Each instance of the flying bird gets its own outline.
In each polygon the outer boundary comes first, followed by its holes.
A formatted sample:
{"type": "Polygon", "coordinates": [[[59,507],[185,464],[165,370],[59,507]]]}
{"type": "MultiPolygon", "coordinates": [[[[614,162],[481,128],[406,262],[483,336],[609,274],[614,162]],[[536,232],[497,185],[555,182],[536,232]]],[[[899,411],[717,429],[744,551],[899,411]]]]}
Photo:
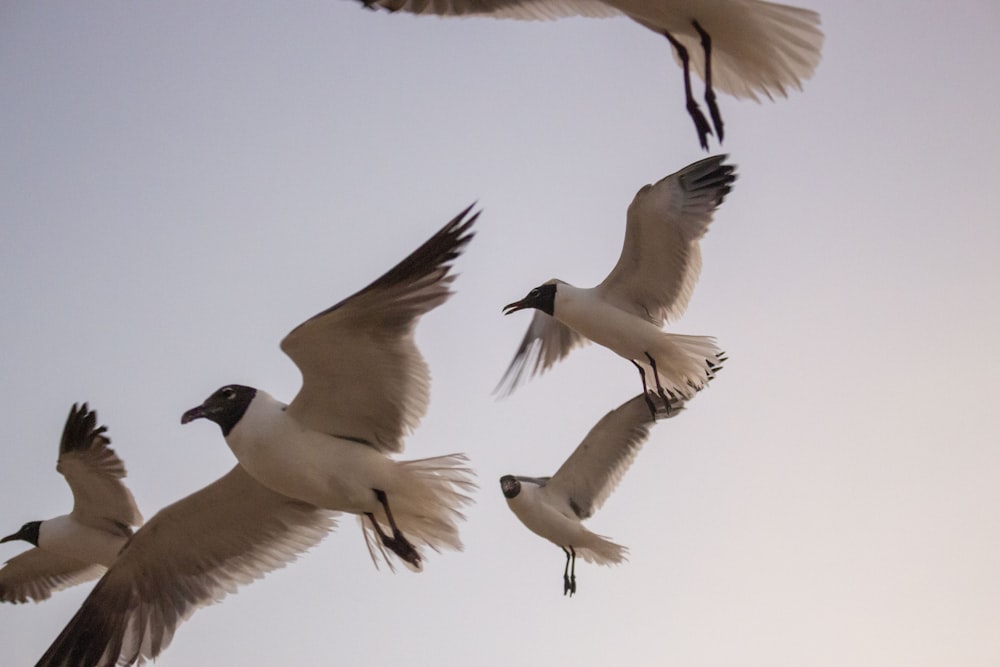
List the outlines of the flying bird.
{"type": "Polygon", "coordinates": [[[367,287],[296,327],[281,344],[303,374],[303,387],[287,407],[262,391],[241,385],[225,385],[199,406],[183,413],[182,424],[202,417],[217,423],[239,462],[226,476],[157,513],[131,540],[39,662],[39,667],[140,664],[159,655],[168,645],[179,623],[201,607],[285,564],[321,540],[334,526],[339,511],[358,513],[372,561],[379,553],[391,567],[390,552],[414,569],[422,567],[421,547],[462,549],[456,526],[473,484],[463,454],[397,462],[386,455],[401,451],[403,437],[416,426],[428,405],[429,372],[412,336],[417,318],[450,297],[451,263],[473,236],[469,230],[479,213],[469,216],[470,206],[410,255],[367,287]]]}
{"type": "Polygon", "coordinates": [[[546,370],[576,347],[590,340],[606,347],[630,361],[638,369],[650,414],[656,414],[650,382],[666,406],[675,398],[689,398],[715,376],[725,358],[711,337],[665,333],[662,328],[666,322],[681,315],[687,306],[702,267],[699,240],[705,233],[714,213],[735,181],[735,167],[724,163],[726,155],[706,158],[639,190],[628,209],[624,245],[617,264],[602,282],[593,288],[580,288],[555,278],[531,290],[523,299],[504,306],[505,315],[527,308],[536,309],[533,319],[496,391],[502,395],[512,392],[526,377],[546,370]]]}
{"type": "MultiPolygon", "coordinates": [[[[581,522],[591,517],[604,503],[619,483],[647,438],[653,421],[642,396],[636,396],[604,416],[591,430],[571,455],[551,477],[533,477],[506,475],[500,478],[501,488],[510,509],[529,530],[560,547],[566,556],[563,578],[563,593],[570,596],[576,593],[575,563],[578,555],[588,562],[602,565],[617,564],[626,558],[626,548],[590,531],[581,522]]],[[[683,409],[684,401],[675,398],[667,412],[665,405],[659,414],[664,417],[676,416],[683,409]]]]}
{"type": "Polygon", "coordinates": [[[683,69],[686,108],[695,125],[700,144],[706,151],[712,128],[693,96],[690,73],[692,69],[705,81],[704,97],[719,143],[724,139],[724,126],[714,93],[716,89],[736,97],[758,101],[763,97],[787,96],[789,88],[802,89],[802,82],[811,78],[820,60],[824,38],[818,13],[808,9],[756,0],[358,0],[368,8],[447,16],[484,16],[524,20],[553,19],[570,16],[605,17],[625,15],[668,40],[675,59],[683,69]]]}
{"type": "Polygon", "coordinates": [[[97,415],[85,403],[81,406],[74,404],[66,421],[60,442],[57,469],[66,479],[74,498],[73,510],[68,514],[42,521],[29,521],[17,532],[0,539],[0,543],[21,540],[28,542],[35,547],[9,560],[0,571],[0,601],[16,603],[45,600],[59,590],[97,578],[111,565],[133,532],[132,528],[143,522],[132,495],[121,480],[126,476],[124,464],[111,447],[105,426],[97,427],[97,415]]]}

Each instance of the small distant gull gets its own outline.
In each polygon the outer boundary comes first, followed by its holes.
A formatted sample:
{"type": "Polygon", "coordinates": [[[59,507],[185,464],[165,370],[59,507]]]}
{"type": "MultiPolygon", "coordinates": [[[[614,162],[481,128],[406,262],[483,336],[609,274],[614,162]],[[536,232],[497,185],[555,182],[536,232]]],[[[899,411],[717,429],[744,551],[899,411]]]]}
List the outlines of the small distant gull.
{"type": "Polygon", "coordinates": [[[111,447],[105,426],[97,427],[97,415],[85,404],[72,406],[63,430],[56,469],[65,477],[75,499],[72,513],[46,520],[28,522],[17,532],[0,539],[0,543],[21,540],[31,543],[33,548],[9,560],[0,571],[0,601],[16,603],[45,600],[59,590],[97,578],[111,565],[133,532],[132,527],[142,524],[142,517],[131,494],[122,481],[126,474],[124,464],[111,447]]]}
{"type": "MultiPolygon", "coordinates": [[[[576,591],[575,562],[578,555],[588,562],[604,565],[618,563],[626,558],[626,548],[588,530],[581,523],[601,507],[619,483],[647,438],[653,421],[642,396],[636,396],[603,417],[591,430],[572,454],[551,477],[532,477],[505,475],[499,479],[501,488],[510,509],[529,530],[562,548],[566,556],[563,578],[563,593],[572,596],[576,591]]],[[[673,400],[668,413],[664,406],[659,416],[674,416],[683,409],[683,400],[673,400]]]]}
{"type": "Polygon", "coordinates": [[[470,228],[479,213],[469,216],[470,206],[410,255],[367,287],[296,327],[281,344],[303,374],[303,387],[289,406],[261,391],[242,385],[226,385],[182,416],[182,424],[202,417],[217,423],[239,463],[228,475],[158,513],[133,538],[41,660],[38,666],[129,665],[156,657],[167,647],[178,624],[200,607],[218,600],[239,587],[290,561],[325,537],[340,510],[359,515],[370,555],[377,566],[376,552],[392,567],[390,552],[414,569],[422,567],[421,547],[461,550],[456,523],[474,485],[463,454],[397,462],[386,455],[403,450],[403,437],[416,426],[428,406],[429,372],[412,336],[417,319],[450,297],[451,264],[472,237],[470,228]]]}
{"type": "Polygon", "coordinates": [[[673,334],[661,330],[666,321],[680,316],[687,306],[701,269],[700,239],[705,233],[715,211],[735,182],[735,167],[724,163],[726,155],[704,159],[639,190],[628,209],[624,245],[617,264],[600,284],[592,288],[580,288],[555,278],[531,290],[526,297],[503,307],[506,315],[528,307],[536,309],[532,322],[496,391],[507,395],[527,376],[545,371],[580,344],[593,340],[632,362],[638,368],[650,413],[656,413],[650,383],[666,406],[675,398],[689,398],[713,378],[725,358],[711,337],[673,334]]]}
{"type": "Polygon", "coordinates": [[[692,67],[705,82],[704,98],[719,142],[723,141],[724,129],[714,90],[718,89],[735,97],[760,101],[761,97],[787,96],[789,88],[801,89],[803,81],[810,79],[819,63],[824,40],[818,13],[807,9],[757,0],[359,0],[364,6],[411,13],[450,16],[485,16],[522,20],[553,19],[569,16],[605,17],[625,15],[668,40],[672,47],[675,59],[683,69],[686,107],[695,125],[701,147],[708,151],[708,136],[713,132],[693,95],[690,74],[692,67]]]}

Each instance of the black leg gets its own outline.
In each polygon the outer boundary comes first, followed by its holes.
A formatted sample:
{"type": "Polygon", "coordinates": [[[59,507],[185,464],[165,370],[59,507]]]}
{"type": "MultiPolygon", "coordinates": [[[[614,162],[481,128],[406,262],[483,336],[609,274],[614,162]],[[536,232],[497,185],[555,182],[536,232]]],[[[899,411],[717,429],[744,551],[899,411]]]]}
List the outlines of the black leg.
{"type": "Polygon", "coordinates": [[[656,409],[655,405],[650,397],[650,393],[646,380],[646,375],[644,370],[640,364],[634,360],[630,360],[636,367],[639,371],[642,382],[644,399],[649,409],[653,420],[655,423],[656,415],[656,409]]]}
{"type": "Polygon", "coordinates": [[[697,21],[693,21],[693,26],[700,36],[705,58],[705,100],[710,113],[715,130],[716,137],[721,145],[724,137],[724,125],[716,101],[716,96],[712,85],[711,64],[711,39],[709,35],[700,25],[697,21]]]}
{"type": "Polygon", "coordinates": [[[707,136],[712,133],[708,122],[693,97],[690,78],[689,55],[687,49],[669,33],[664,30],[663,34],[675,49],[682,64],[685,88],[686,107],[696,127],[699,137],[700,144],[704,150],[708,150],[707,136]]]}
{"type": "Polygon", "coordinates": [[[664,401],[666,413],[670,414],[670,404],[672,396],[668,398],[668,395],[662,386],[659,379],[656,363],[652,356],[647,351],[645,354],[650,363],[653,373],[658,395],[664,401]]]}
{"type": "Polygon", "coordinates": [[[383,544],[401,558],[415,567],[420,567],[421,557],[413,545],[409,542],[398,528],[394,520],[384,491],[377,489],[373,489],[378,500],[384,509],[392,531],[392,537],[386,535],[372,513],[365,513],[371,521],[383,544]]]}
{"type": "Polygon", "coordinates": [[[574,547],[570,545],[570,551],[572,555],[571,563],[572,562],[571,568],[570,579],[570,596],[576,593],[575,565],[576,555],[574,547]]]}
{"type": "Polygon", "coordinates": [[[572,596],[572,588],[569,575],[569,571],[571,558],[570,552],[564,547],[562,548],[566,556],[566,561],[564,569],[564,596],[568,594],[572,596]]]}

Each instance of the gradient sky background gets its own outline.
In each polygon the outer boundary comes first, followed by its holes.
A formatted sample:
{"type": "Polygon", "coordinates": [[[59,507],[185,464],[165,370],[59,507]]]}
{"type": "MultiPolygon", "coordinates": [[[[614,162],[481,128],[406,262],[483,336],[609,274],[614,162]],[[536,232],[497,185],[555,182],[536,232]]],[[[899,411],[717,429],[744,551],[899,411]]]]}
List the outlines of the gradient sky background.
{"type": "MultiPolygon", "coordinates": [[[[466,551],[429,556],[424,574],[374,570],[353,517],[304,558],[189,618],[157,665],[641,665],[995,665],[1000,663],[1000,414],[992,401],[1000,368],[1000,135],[999,6],[995,1],[850,3],[812,0],[827,36],[822,63],[803,93],[763,106],[720,96],[737,183],[703,242],[704,268],[690,308],[671,330],[717,336],[731,362],[681,417],[659,425],[619,489],[588,526],[631,548],[630,563],[612,569],[580,563],[576,598],[561,596],[562,553],[521,526],[506,507],[496,479],[504,473],[550,475],[600,416],[639,391],[635,368],[603,348],[585,348],[502,402],[490,397],[531,316],[501,317],[501,306],[554,275],[584,287],[600,281],[618,257],[627,205],[638,188],[703,157],[682,101],[682,80],[666,41],[625,18],[531,23],[390,16],[341,0],[289,3],[4,3],[0,9],[0,452],[0,534],[69,510],[71,494],[54,469],[59,435],[71,403],[88,400],[108,427],[144,516],[220,477],[235,461],[215,426],[204,421],[181,427],[179,416],[227,381],[253,384],[289,401],[299,386],[298,372],[277,343],[296,324],[369,283],[474,199],[483,208],[478,235],[458,264],[457,296],[422,320],[417,336],[434,376],[429,414],[407,444],[406,459],[465,450],[479,473],[480,490],[463,529],[466,551]]],[[[33,664],[91,588],[86,584],[38,605],[0,606],[0,644],[5,665],[33,664]]],[[[0,546],[2,560],[21,552],[19,543],[0,546]]]]}

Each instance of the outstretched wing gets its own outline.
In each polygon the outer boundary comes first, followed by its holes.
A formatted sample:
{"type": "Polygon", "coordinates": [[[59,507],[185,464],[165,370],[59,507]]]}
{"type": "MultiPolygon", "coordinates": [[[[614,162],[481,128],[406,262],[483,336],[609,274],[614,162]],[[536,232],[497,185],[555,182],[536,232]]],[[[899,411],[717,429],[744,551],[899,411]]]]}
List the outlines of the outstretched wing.
{"type": "Polygon", "coordinates": [[[547,370],[554,364],[566,356],[572,349],[590,341],[577,332],[540,310],[535,310],[532,320],[511,362],[497,386],[494,392],[501,396],[509,395],[521,384],[528,379],[547,370]]]}
{"type": "Polygon", "coordinates": [[[168,646],[178,625],[200,607],[220,600],[236,589],[289,562],[321,540],[334,527],[336,514],[273,492],[253,480],[239,465],[220,479],[160,511],[135,534],[71,620],[38,662],[38,666],[129,665],[156,657],[168,646]]]}
{"type": "Polygon", "coordinates": [[[30,600],[37,602],[47,599],[54,593],[77,584],[98,578],[105,571],[105,567],[98,564],[92,564],[46,551],[35,547],[12,558],[0,570],[0,602],[22,603],[30,600]]]}
{"type": "Polygon", "coordinates": [[[701,270],[701,257],[699,241],[706,232],[715,210],[722,202],[736,178],[734,165],[723,164],[727,156],[721,155],[704,159],[639,190],[628,209],[626,232],[622,252],[616,265],[597,289],[602,296],[613,304],[661,326],[668,320],[680,316],[686,308],[701,270]]]}
{"type": "Polygon", "coordinates": [[[288,408],[288,414],[311,429],[364,442],[383,452],[401,452],[403,437],[416,426],[427,410],[430,379],[426,362],[414,343],[413,331],[417,318],[444,302],[451,295],[451,265],[474,235],[469,230],[479,214],[470,215],[471,205],[391,270],[360,291],[298,326],[282,340],[281,349],[295,362],[303,377],[303,386],[288,408]]]}
{"type": "Polygon", "coordinates": [[[73,517],[81,523],[102,530],[127,536],[132,533],[129,527],[142,524],[142,518],[131,493],[121,481],[126,475],[124,464],[111,447],[105,426],[97,427],[97,414],[84,403],[81,407],[74,404],[67,419],[61,439],[57,469],[65,478],[71,489],[74,499],[73,517]]]}
{"type": "MultiPolygon", "coordinates": [[[[547,491],[551,494],[567,498],[573,510],[581,520],[588,518],[601,507],[629,468],[639,450],[648,438],[650,428],[653,424],[652,416],[644,396],[640,394],[605,415],[592,429],[576,449],[553,476],[547,485],[547,491]]],[[[657,416],[663,418],[676,415],[683,409],[684,401],[674,399],[668,413],[661,407],[657,416]]]]}

